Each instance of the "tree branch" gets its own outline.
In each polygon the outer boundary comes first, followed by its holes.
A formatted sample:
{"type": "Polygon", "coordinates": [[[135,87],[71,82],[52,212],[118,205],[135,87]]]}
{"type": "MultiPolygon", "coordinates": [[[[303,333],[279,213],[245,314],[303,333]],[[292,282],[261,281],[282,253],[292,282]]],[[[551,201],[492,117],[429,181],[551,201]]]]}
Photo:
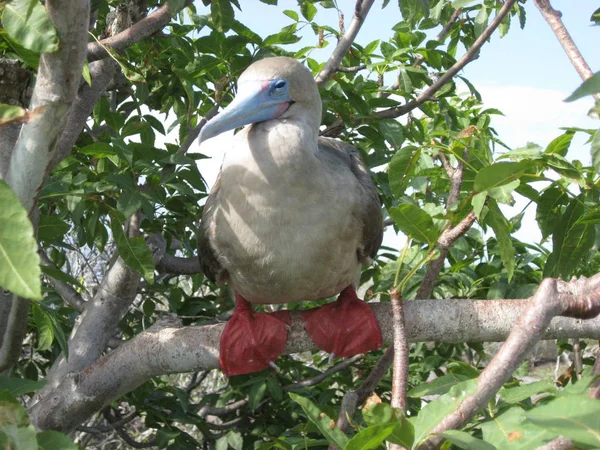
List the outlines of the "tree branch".
{"type": "MultiPolygon", "coordinates": [[[[551,279],[544,279],[500,350],[477,378],[477,391],[462,401],[456,410],[445,418],[431,431],[431,435],[460,427],[467,423],[474,414],[486,405],[519,366],[527,354],[540,339],[553,318],[560,315],[568,317],[585,318],[596,317],[600,312],[600,274],[588,279],[584,277],[567,282],[551,279]]],[[[437,448],[443,439],[435,435],[418,448],[423,449],[437,448]]]]}
{"type": "MultiPolygon", "coordinates": [[[[581,79],[585,81],[593,75],[593,72],[583,57],[561,19],[562,15],[560,11],[554,9],[549,0],[534,0],[534,3],[554,33],[581,79]]],[[[595,100],[600,100],[600,94],[594,94],[595,100]]]]}
{"type": "Polygon", "coordinates": [[[62,381],[68,373],[81,371],[97,360],[105,349],[110,338],[114,335],[120,321],[128,310],[135,297],[140,278],[139,274],[125,264],[119,256],[104,277],[94,297],[87,303],[85,308],[72,332],[68,343],[69,347],[69,357],[68,361],[63,357],[57,359],[47,375],[48,382],[35,398],[42,398],[62,381]]]}
{"type": "MultiPolygon", "coordinates": [[[[78,312],[82,312],[85,307],[85,302],[75,289],[74,289],[67,283],[47,275],[47,279],[58,295],[69,305],[78,312]]],[[[49,258],[44,250],[40,249],[39,254],[41,259],[42,265],[59,270],[49,258]]]]}
{"type": "MultiPolygon", "coordinates": [[[[158,321],[151,327],[96,361],[86,369],[69,376],[30,409],[31,419],[38,429],[72,430],[94,413],[115,399],[132,390],[153,376],[218,368],[219,339],[225,324],[182,327],[178,319],[166,318],[158,321]]],[[[407,339],[412,342],[421,341],[460,342],[501,341],[506,339],[518,318],[525,314],[531,301],[527,300],[472,301],[468,300],[422,300],[406,302],[405,307],[407,339]]],[[[549,327],[539,329],[540,337],[546,339],[564,337],[589,338],[597,336],[600,332],[600,319],[581,320],[561,317],[553,320],[549,327]]],[[[315,346],[305,330],[300,312],[292,311],[292,323],[284,353],[288,354],[314,350],[315,346]]],[[[393,337],[392,317],[389,304],[370,304],[381,328],[384,341],[389,344],[393,337]]],[[[600,287],[591,291],[560,295],[579,301],[580,306],[584,306],[591,293],[600,295],[600,287]]],[[[599,275],[593,279],[598,284],[599,275]]]]}
{"type": "Polygon", "coordinates": [[[406,328],[404,316],[404,303],[400,296],[400,292],[392,288],[391,295],[391,301],[392,307],[394,335],[393,340],[394,355],[392,381],[391,407],[400,408],[405,414],[407,406],[407,397],[406,397],[408,381],[408,374],[409,352],[408,343],[406,337],[406,328]]]}
{"type": "MultiPolygon", "coordinates": [[[[180,11],[170,11],[167,3],[148,16],[137,22],[127,29],[115,35],[97,42],[92,42],[87,45],[88,60],[91,62],[108,57],[109,55],[105,47],[109,47],[115,51],[121,51],[149,37],[160,30],[170,22],[172,16],[180,11]]],[[[186,0],[182,6],[182,9],[192,4],[192,0],[186,0]]]]}
{"type": "Polygon", "coordinates": [[[353,20],[345,33],[341,36],[335,49],[323,68],[315,78],[316,83],[319,87],[323,86],[326,82],[338,69],[345,55],[354,41],[372,5],[374,0],[357,0],[355,7],[353,20]]]}
{"type": "Polygon", "coordinates": [[[46,177],[49,165],[55,153],[55,141],[63,129],[69,109],[75,99],[85,58],[90,5],[88,0],[72,0],[68,1],[48,0],[45,6],[60,37],[59,49],[55,52],[42,54],[30,109],[40,108],[44,111],[29,123],[23,125],[12,155],[7,178],[9,184],[28,212],[32,214],[38,193],[46,177]]]}
{"type": "Polygon", "coordinates": [[[77,95],[77,97],[70,109],[66,125],[57,142],[54,155],[49,170],[51,170],[71,152],[97,102],[108,85],[113,78],[117,64],[113,59],[109,58],[102,61],[92,62],[90,65],[90,72],[92,80],[91,86],[86,83],[82,83],[77,95]]]}
{"type": "MultiPolygon", "coordinates": [[[[470,49],[452,66],[415,99],[403,105],[375,112],[373,112],[369,118],[361,118],[355,119],[350,122],[353,127],[367,121],[372,117],[382,119],[397,118],[415,109],[428,100],[470,62],[477,58],[480,49],[510,11],[516,0],[506,0],[506,1],[496,16],[482,33],[475,41],[470,49]]],[[[327,136],[336,136],[341,132],[344,127],[344,120],[338,119],[323,131],[320,135],[327,136]]]]}
{"type": "Polygon", "coordinates": [[[435,284],[443,267],[446,258],[450,248],[458,238],[464,235],[471,227],[475,220],[475,215],[472,210],[461,222],[455,226],[444,230],[438,239],[436,246],[440,253],[438,257],[429,264],[418,291],[416,295],[416,299],[431,298],[435,284]]]}

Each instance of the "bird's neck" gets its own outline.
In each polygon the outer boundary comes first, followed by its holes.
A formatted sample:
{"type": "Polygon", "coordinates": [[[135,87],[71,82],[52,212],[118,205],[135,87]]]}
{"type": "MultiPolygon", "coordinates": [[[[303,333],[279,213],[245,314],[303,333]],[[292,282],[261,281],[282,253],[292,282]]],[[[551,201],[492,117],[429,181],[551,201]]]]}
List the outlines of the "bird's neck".
{"type": "Polygon", "coordinates": [[[277,159],[283,158],[290,161],[299,158],[305,158],[314,156],[317,150],[318,128],[302,117],[295,117],[293,118],[283,119],[267,121],[253,125],[248,131],[248,140],[251,151],[257,151],[270,154],[270,157],[277,159]]]}

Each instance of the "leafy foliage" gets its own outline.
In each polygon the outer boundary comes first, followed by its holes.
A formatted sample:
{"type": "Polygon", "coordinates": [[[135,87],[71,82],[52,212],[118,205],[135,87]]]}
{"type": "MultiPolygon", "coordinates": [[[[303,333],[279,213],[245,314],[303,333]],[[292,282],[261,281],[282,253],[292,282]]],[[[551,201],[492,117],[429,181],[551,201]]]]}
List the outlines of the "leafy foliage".
{"type": "MultiPolygon", "coordinates": [[[[320,90],[324,107],[323,130],[357,146],[371,171],[392,226],[411,238],[405,249],[384,248],[362,276],[369,297],[388,302],[390,289],[401,276],[403,299],[414,299],[427,270],[423,265],[444,231],[459,224],[473,210],[478,221],[451,246],[431,297],[481,299],[528,298],[544,276],[589,275],[600,271],[598,254],[600,130],[566,129],[544,149],[533,142],[516,149],[507,149],[492,126],[498,110],[484,107],[480,93],[466,78],[458,78],[437,91],[435,99],[399,119],[393,115],[456,63],[464,48],[470,48],[504,3],[490,0],[383,2],[383,6],[403,19],[373,42],[352,45],[341,65],[361,70],[338,71],[320,90]],[[523,216],[506,213],[516,198],[527,199],[543,238],[539,244],[525,243],[516,238],[523,216]],[[593,167],[567,158],[574,135],[590,136],[593,167]],[[446,36],[433,39],[458,8],[462,8],[460,20],[451,24],[446,36]],[[451,203],[451,173],[460,167],[464,174],[451,203]]],[[[13,372],[25,382],[0,378],[3,399],[14,421],[0,430],[0,443],[18,448],[72,448],[68,437],[51,432],[35,433],[15,397],[40,387],[52,364],[68,352],[67,337],[75,327],[77,312],[64,302],[53,281],[59,281],[89,302],[117,255],[144,279],[135,301],[119,325],[119,338],[132,339],[165,313],[178,314],[186,324],[206,324],[220,319],[235,305],[228,291],[211,283],[200,274],[177,276],[157,272],[143,236],[130,237],[122,225],[133,217],[139,220],[143,234],[162,233],[172,256],[194,257],[196,246],[196,228],[208,190],[202,172],[204,155],[180,150],[213,106],[230,103],[239,76],[253,60],[272,55],[289,55],[302,61],[316,75],[324,65],[318,49],[336,46],[343,28],[320,22],[323,9],[337,8],[336,2],[303,0],[281,14],[285,24],[279,32],[264,37],[238,20],[242,1],[215,0],[187,6],[170,24],[164,37],[144,40],[113,56],[127,78],[115,83],[97,104],[72,153],[54,169],[40,193],[38,243],[53,264],[44,267],[43,299],[32,308],[27,351],[36,357],[22,358],[13,372]]],[[[132,432],[143,427],[153,430],[156,448],[199,448],[205,444],[221,449],[324,448],[331,443],[345,449],[383,448],[387,441],[412,449],[428,437],[437,424],[476,388],[476,378],[489,358],[489,348],[477,343],[450,344],[420,343],[411,347],[409,405],[406,417],[389,405],[391,374],[386,374],[365,407],[353,416],[345,433],[333,426],[339,413],[344,392],[357,389],[382,354],[375,351],[349,369],[337,372],[308,387],[298,383],[321,375],[331,367],[322,353],[282,356],[276,365],[281,369],[225,379],[217,372],[156,377],[124,396],[121,405],[137,411],[132,432]],[[203,413],[203,407],[221,407],[238,404],[215,415],[203,413]]],[[[546,379],[529,385],[512,378],[489,407],[462,430],[442,433],[449,445],[468,449],[535,448],[562,434],[581,446],[598,446],[598,401],[585,397],[590,382],[575,375],[566,387],[546,379]]],[[[37,249],[30,222],[6,183],[0,182],[0,285],[20,295],[42,299],[37,249]]],[[[36,0],[14,0],[4,6],[0,51],[34,70],[41,53],[55,51],[59,42],[44,6],[36,0]]],[[[95,3],[98,19],[90,33],[100,39],[119,1],[95,3]]],[[[524,7],[517,3],[500,27],[501,36],[509,32],[512,24],[526,25],[524,7]]],[[[569,99],[596,92],[597,75],[569,99]]],[[[0,119],[20,117],[25,111],[2,105],[0,119]]],[[[184,7],[181,1],[169,0],[169,10],[184,7]]],[[[149,9],[164,3],[150,1],[149,9]]]]}

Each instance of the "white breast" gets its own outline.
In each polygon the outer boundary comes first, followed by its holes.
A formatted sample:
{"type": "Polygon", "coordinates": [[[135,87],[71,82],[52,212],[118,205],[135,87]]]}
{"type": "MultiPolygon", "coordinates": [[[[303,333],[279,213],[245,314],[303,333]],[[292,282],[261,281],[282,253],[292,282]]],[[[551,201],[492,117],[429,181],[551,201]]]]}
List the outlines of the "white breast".
{"type": "Polygon", "coordinates": [[[249,133],[246,129],[236,137],[234,147],[227,153],[222,170],[219,197],[209,232],[221,263],[229,273],[229,284],[249,301],[255,303],[282,303],[331,297],[355,281],[359,265],[357,254],[362,234],[362,226],[354,214],[360,188],[349,170],[332,170],[315,158],[314,149],[307,151],[307,140],[317,143],[315,137],[308,139],[295,131],[294,126],[282,127],[280,123],[276,130],[256,128],[249,133]],[[280,142],[286,130],[285,146],[274,148],[273,142],[280,142]],[[270,150],[264,151],[268,141],[270,150]]]}

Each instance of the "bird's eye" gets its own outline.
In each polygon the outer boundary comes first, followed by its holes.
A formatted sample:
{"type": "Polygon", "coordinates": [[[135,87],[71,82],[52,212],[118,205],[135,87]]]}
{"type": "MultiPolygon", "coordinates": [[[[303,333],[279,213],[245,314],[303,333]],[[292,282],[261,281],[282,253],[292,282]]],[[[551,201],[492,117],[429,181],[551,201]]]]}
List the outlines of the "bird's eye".
{"type": "Polygon", "coordinates": [[[287,86],[287,81],[283,79],[279,79],[278,81],[277,79],[273,85],[273,90],[276,91],[280,91],[284,90],[287,86]]]}

